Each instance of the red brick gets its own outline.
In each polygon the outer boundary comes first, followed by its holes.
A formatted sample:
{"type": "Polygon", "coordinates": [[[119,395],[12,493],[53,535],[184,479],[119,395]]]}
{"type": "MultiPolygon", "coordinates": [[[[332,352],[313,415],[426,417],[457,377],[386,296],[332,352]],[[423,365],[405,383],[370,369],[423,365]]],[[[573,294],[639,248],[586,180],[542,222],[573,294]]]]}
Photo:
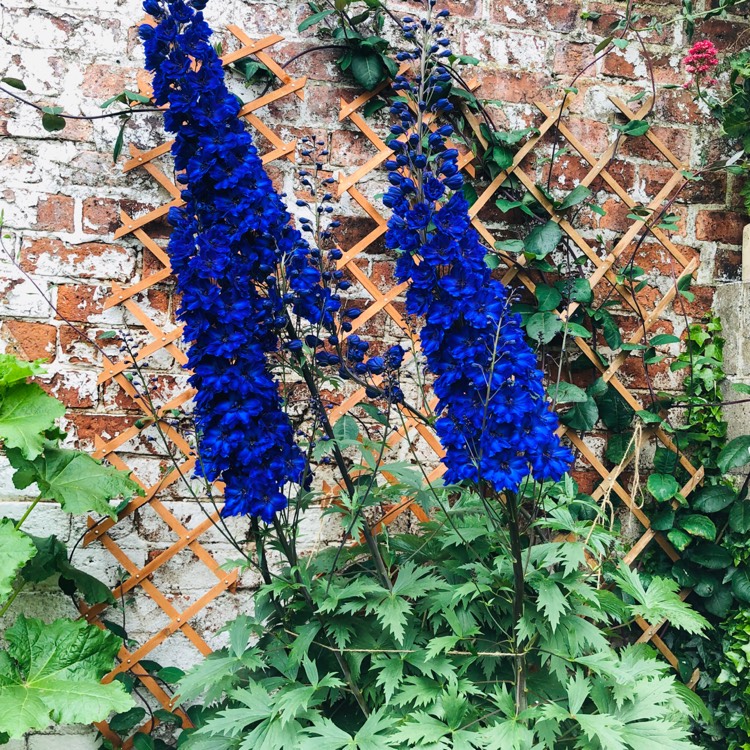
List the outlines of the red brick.
{"type": "Polygon", "coordinates": [[[713,277],[715,281],[728,282],[742,281],[742,251],[739,249],[719,249],[716,254],[713,277]]]}
{"type": "Polygon", "coordinates": [[[549,78],[543,75],[518,71],[482,71],[480,75],[482,98],[495,99],[503,102],[522,103],[533,103],[535,99],[543,98],[547,101],[550,97],[550,92],[544,90],[549,83],[549,78]]]}
{"type": "Polygon", "coordinates": [[[42,323],[17,320],[7,320],[4,325],[15,341],[14,347],[22,358],[29,360],[43,359],[49,362],[55,361],[55,348],[57,336],[57,330],[55,326],[42,323]]]}
{"type": "Polygon", "coordinates": [[[636,70],[635,64],[626,59],[618,49],[609,53],[605,56],[602,62],[602,69],[604,74],[609,76],[634,80],[640,77],[636,70]]]}
{"type": "Polygon", "coordinates": [[[539,0],[533,5],[525,0],[505,0],[501,2],[495,2],[491,4],[492,11],[491,20],[502,24],[519,25],[539,30],[545,30],[570,31],[575,27],[579,19],[580,7],[577,3],[565,3],[558,0],[539,0]]]}
{"type": "Polygon", "coordinates": [[[92,64],[85,69],[83,79],[80,89],[83,94],[87,96],[99,98],[106,100],[122,92],[126,87],[127,72],[125,68],[108,64],[92,64]]]}
{"type": "Polygon", "coordinates": [[[555,45],[555,50],[553,62],[553,71],[556,73],[568,78],[582,70],[593,60],[595,56],[593,52],[595,45],[587,43],[580,43],[572,41],[563,41],[555,45]]]}
{"type": "MultiPolygon", "coordinates": [[[[654,126],[652,131],[677,158],[687,163],[690,157],[690,132],[686,130],[654,126]]],[[[624,156],[634,156],[651,161],[665,162],[665,158],[657,148],[651,142],[648,138],[643,137],[639,138],[626,138],[620,148],[620,154],[624,156]]]]}
{"type": "Polygon", "coordinates": [[[103,304],[105,295],[101,294],[101,287],[84,285],[62,285],[58,287],[57,308],[61,319],[76,322],[85,322],[93,315],[100,315],[103,311],[103,304]]]}
{"type": "Polygon", "coordinates": [[[726,211],[711,211],[705,210],[698,213],[696,220],[696,239],[736,245],[742,244],[742,235],[744,227],[747,222],[747,217],[741,213],[726,211]]]}
{"type": "Polygon", "coordinates": [[[108,440],[112,439],[132,426],[137,418],[133,416],[94,415],[78,412],[70,412],[67,416],[67,420],[73,428],[78,438],[78,446],[82,449],[93,449],[97,438],[108,440]]]}
{"type": "Polygon", "coordinates": [[[35,225],[36,229],[60,232],[74,232],[74,220],[75,202],[72,197],[59,194],[41,197],[37,205],[37,221],[35,225]]]}
{"type": "Polygon", "coordinates": [[[90,197],[83,200],[83,232],[91,234],[103,234],[115,232],[121,224],[119,216],[119,201],[110,198],[90,197]]]}
{"type": "Polygon", "coordinates": [[[750,27],[746,24],[733,20],[718,18],[714,18],[705,21],[700,24],[700,37],[711,40],[719,51],[725,52],[738,51],[742,46],[741,39],[746,37],[750,27]]]}
{"type": "Polygon", "coordinates": [[[41,238],[31,242],[22,249],[20,262],[23,269],[31,273],[58,275],[81,278],[114,278],[115,274],[123,274],[122,265],[128,266],[130,252],[122,246],[99,243],[86,243],[79,245],[67,245],[54,238],[41,238]],[[102,258],[107,255],[106,263],[102,258]],[[113,268],[113,262],[117,268],[113,268]]]}
{"type": "MultiPolygon", "coordinates": [[[[49,393],[61,401],[70,409],[88,409],[93,408],[96,404],[96,400],[90,393],[82,392],[79,388],[75,387],[75,377],[65,373],[57,373],[52,378],[49,383],[43,385],[44,389],[49,393]]],[[[76,375],[80,375],[84,373],[76,373],[76,375]]]]}

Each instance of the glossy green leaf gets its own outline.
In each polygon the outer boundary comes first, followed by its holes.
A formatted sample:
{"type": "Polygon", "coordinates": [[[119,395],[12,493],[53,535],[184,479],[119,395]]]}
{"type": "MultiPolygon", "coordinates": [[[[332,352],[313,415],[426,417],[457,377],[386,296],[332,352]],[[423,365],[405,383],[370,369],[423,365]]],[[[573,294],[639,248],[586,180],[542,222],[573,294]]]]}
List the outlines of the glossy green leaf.
{"type": "Polygon", "coordinates": [[[561,240],[563,235],[562,231],[557,223],[551,220],[534,228],[524,240],[524,246],[526,251],[538,259],[543,259],[550,253],[555,250],[561,240]]]}
{"type": "Polygon", "coordinates": [[[553,287],[542,284],[536,285],[535,294],[539,311],[551,311],[556,309],[562,301],[562,297],[559,291],[553,287]]]}
{"type": "Polygon", "coordinates": [[[579,184],[565,197],[557,207],[557,211],[564,211],[581,203],[588,199],[592,194],[591,190],[587,187],[585,185],[579,184]]]}
{"type": "Polygon", "coordinates": [[[582,403],[588,400],[588,396],[584,390],[573,384],[565,382],[561,382],[550,385],[547,390],[548,398],[553,401],[559,404],[572,403],[582,403]]]}
{"type": "Polygon", "coordinates": [[[542,345],[547,344],[552,341],[557,334],[562,330],[563,324],[560,318],[552,312],[540,312],[531,316],[526,325],[526,331],[529,338],[542,345]]]}
{"type": "Polygon", "coordinates": [[[379,53],[374,51],[357,50],[353,54],[351,64],[351,72],[355,80],[365,89],[370,91],[377,87],[385,78],[387,71],[379,53]]]}
{"type": "Polygon", "coordinates": [[[680,552],[684,551],[692,543],[692,537],[685,532],[679,529],[674,528],[668,531],[667,536],[672,545],[680,552]]]}
{"type": "Polygon", "coordinates": [[[655,512],[651,518],[651,528],[656,531],[661,531],[665,532],[670,530],[674,527],[675,514],[675,510],[668,506],[655,512]]]}
{"type": "Polygon", "coordinates": [[[654,473],[649,476],[647,482],[647,489],[658,502],[665,502],[672,499],[678,493],[680,488],[676,479],[671,474],[666,474],[654,473]]]}
{"type": "Polygon", "coordinates": [[[736,492],[727,486],[721,485],[712,485],[704,488],[696,495],[692,497],[691,504],[695,510],[705,513],[715,513],[723,510],[734,502],[736,496],[736,492]]]}
{"type": "Polygon", "coordinates": [[[735,503],[730,510],[729,519],[729,525],[733,532],[743,534],[747,534],[750,530],[750,501],[746,498],[735,503]]]}
{"type": "Polygon", "coordinates": [[[750,604],[750,569],[745,564],[737,569],[732,577],[731,582],[732,591],[735,597],[746,604],[750,604]]]}
{"type": "Polygon", "coordinates": [[[593,398],[589,397],[585,402],[575,403],[573,407],[567,411],[559,415],[561,423],[577,431],[583,432],[591,430],[595,425],[598,420],[599,414],[597,404],[593,398]]]}
{"type": "Polygon", "coordinates": [[[716,527],[712,520],[706,516],[701,514],[690,514],[679,519],[679,526],[690,535],[694,537],[698,537],[710,541],[716,540],[717,531],[716,527]]]}
{"type": "Polygon", "coordinates": [[[692,548],[690,555],[690,560],[704,567],[714,570],[719,570],[727,568],[732,564],[732,554],[724,548],[712,542],[703,542],[692,548]]]}
{"type": "Polygon", "coordinates": [[[743,435],[732,440],[723,448],[717,460],[717,464],[722,472],[725,473],[733,469],[750,463],[750,435],[743,435]]]}
{"type": "Polygon", "coordinates": [[[318,23],[335,12],[333,9],[328,9],[315,13],[305,19],[299,24],[298,29],[299,32],[303,31],[318,23]]]}

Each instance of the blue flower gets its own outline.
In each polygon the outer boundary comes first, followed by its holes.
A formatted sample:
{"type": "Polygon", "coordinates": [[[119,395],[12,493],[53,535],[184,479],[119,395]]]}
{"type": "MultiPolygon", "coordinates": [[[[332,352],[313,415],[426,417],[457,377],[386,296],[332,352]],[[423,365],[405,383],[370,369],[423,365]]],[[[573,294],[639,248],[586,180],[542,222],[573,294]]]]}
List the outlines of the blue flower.
{"type": "MultiPolygon", "coordinates": [[[[423,84],[400,75],[394,85],[417,105],[413,110],[403,101],[395,103],[390,112],[399,119],[398,134],[407,136],[406,142],[392,139],[389,143],[397,157],[387,165],[390,186],[383,203],[392,210],[385,239],[386,247],[399,253],[395,274],[400,282],[411,282],[406,294],[406,312],[425,319],[419,337],[428,368],[435,376],[434,391],[439,400],[436,430],[444,449],[447,482],[489,483],[496,491],[516,491],[527,478],[560,480],[574,458],[557,436],[558,421],[545,398],[542,373],[537,368],[536,358],[521,332],[519,317],[511,312],[508,291],[492,276],[484,260],[486,251],[471,223],[468,204],[461,190],[463,182],[458,165],[458,152],[445,143],[453,128],[445,123],[432,132],[423,118],[424,102],[434,101],[430,109],[440,117],[450,111],[452,105],[440,95],[449,73],[439,62],[446,52],[447,40],[441,39],[432,45],[425,40],[421,67],[429,72],[423,84]]],[[[407,36],[415,34],[419,23],[413,19],[405,25],[407,36]]],[[[438,18],[446,17],[448,11],[439,11],[438,18]]]]}
{"type": "Polygon", "coordinates": [[[221,480],[226,484],[224,513],[254,515],[268,522],[287,504],[283,486],[302,481],[306,460],[294,440],[294,430],[283,407],[278,385],[269,365],[269,355],[279,351],[288,318],[275,274],[282,259],[286,264],[295,310],[311,321],[328,320],[335,303],[321,286],[319,273],[308,264],[310,249],[290,223],[290,217],[266,173],[251,137],[238,117],[239,104],[226,88],[221,62],[209,41],[211,31],[203,19],[204,0],[146,0],[144,7],[158,22],[156,28],[142,27],[147,67],[154,72],[154,97],[157,105],[170,105],[164,114],[165,126],[176,135],[172,151],[186,206],[169,210],[173,230],[168,247],[181,299],[179,312],[188,346],[188,366],[194,371],[189,381],[196,389],[195,410],[200,452],[198,471],[210,481],[221,480]]]}

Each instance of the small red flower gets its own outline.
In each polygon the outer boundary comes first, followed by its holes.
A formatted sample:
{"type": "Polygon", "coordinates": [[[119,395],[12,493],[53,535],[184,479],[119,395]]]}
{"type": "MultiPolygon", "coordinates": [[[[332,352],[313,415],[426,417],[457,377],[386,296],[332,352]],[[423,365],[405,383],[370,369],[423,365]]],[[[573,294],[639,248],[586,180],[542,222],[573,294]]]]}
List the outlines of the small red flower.
{"type": "Polygon", "coordinates": [[[718,52],[713,43],[709,40],[703,40],[695,43],[690,49],[687,55],[683,60],[687,72],[695,76],[701,76],[709,72],[719,64],[718,52]]]}

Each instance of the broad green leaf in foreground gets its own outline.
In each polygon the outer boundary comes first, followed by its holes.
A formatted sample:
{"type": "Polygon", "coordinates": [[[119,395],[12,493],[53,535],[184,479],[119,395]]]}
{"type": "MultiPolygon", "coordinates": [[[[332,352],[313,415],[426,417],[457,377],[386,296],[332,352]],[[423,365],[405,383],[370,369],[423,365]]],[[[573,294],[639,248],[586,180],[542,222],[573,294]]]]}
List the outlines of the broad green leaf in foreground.
{"type": "Polygon", "coordinates": [[[53,722],[66,724],[89,723],[105,719],[110,713],[126,711],[135,704],[119,681],[101,685],[100,680],[113,667],[115,657],[120,647],[120,640],[112,634],[80,621],[60,619],[48,624],[41,621],[20,616],[13,626],[6,631],[7,650],[0,652],[0,730],[17,739],[31,729],[44,729],[53,722]]]}
{"type": "Polygon", "coordinates": [[[6,387],[44,373],[44,369],[41,365],[41,361],[31,362],[20,361],[12,355],[2,354],[0,357],[0,387],[6,387]]]}
{"type": "Polygon", "coordinates": [[[104,465],[83,452],[56,448],[47,448],[43,454],[32,461],[24,460],[17,451],[8,451],[8,458],[17,471],[13,478],[16,487],[22,489],[36,482],[42,498],[55,500],[61,504],[63,511],[73,514],[93,512],[114,517],[115,513],[108,501],[121,496],[128,498],[136,494],[142,494],[142,490],[126,473],[104,465]]]}
{"type": "Polygon", "coordinates": [[[65,413],[64,405],[44,392],[38,385],[21,382],[9,387],[2,393],[0,405],[0,436],[6,448],[18,448],[25,459],[33,459],[41,453],[45,439],[44,432],[54,426],[54,421],[65,413]]]}
{"type": "Polygon", "coordinates": [[[20,530],[16,531],[14,522],[4,517],[0,522],[0,604],[4,603],[13,591],[13,585],[17,572],[36,554],[36,548],[27,535],[20,530]]]}

